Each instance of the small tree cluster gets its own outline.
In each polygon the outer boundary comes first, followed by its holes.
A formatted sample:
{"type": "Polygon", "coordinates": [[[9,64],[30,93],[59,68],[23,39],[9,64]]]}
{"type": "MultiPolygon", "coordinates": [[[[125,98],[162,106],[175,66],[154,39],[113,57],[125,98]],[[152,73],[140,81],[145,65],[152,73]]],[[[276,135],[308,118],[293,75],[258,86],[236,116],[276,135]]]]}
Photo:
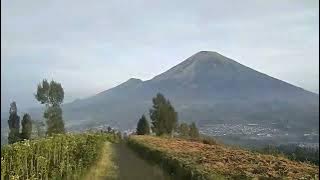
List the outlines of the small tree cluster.
{"type": "MultiPolygon", "coordinates": [[[[176,128],[178,121],[178,115],[174,108],[171,104],[170,101],[165,98],[162,94],[158,93],[152,100],[153,104],[152,109],[149,110],[149,113],[151,121],[151,130],[158,136],[166,134],[173,135],[173,132],[176,128]]],[[[150,134],[150,126],[145,116],[143,115],[139,120],[137,124],[136,132],[139,136],[140,135],[150,134]]]]}
{"type": "Polygon", "coordinates": [[[197,128],[195,123],[193,122],[189,125],[186,123],[181,123],[178,128],[178,132],[181,137],[188,137],[195,138],[199,138],[200,135],[199,132],[198,128],[197,128]]]}
{"type": "Polygon", "coordinates": [[[29,114],[24,114],[22,122],[22,131],[20,134],[20,118],[17,114],[17,109],[16,102],[12,102],[10,105],[8,125],[9,125],[9,129],[8,142],[10,144],[26,139],[30,139],[32,130],[32,125],[31,118],[29,114]]]}
{"type": "Polygon", "coordinates": [[[31,118],[29,114],[24,114],[23,119],[21,123],[22,123],[22,127],[21,138],[24,139],[29,139],[31,138],[32,130],[32,125],[31,118]]]}

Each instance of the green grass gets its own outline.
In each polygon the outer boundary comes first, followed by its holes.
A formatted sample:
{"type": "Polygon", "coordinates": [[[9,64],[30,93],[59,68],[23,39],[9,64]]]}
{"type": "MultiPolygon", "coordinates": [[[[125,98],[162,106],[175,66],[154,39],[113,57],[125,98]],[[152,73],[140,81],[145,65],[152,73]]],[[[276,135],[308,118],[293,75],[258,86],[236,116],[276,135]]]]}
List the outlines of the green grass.
{"type": "Polygon", "coordinates": [[[84,178],[84,180],[92,180],[90,179],[101,180],[106,179],[110,180],[117,179],[118,175],[118,168],[114,161],[115,156],[114,158],[115,153],[111,143],[109,142],[105,142],[102,148],[101,152],[100,157],[96,163],[92,166],[84,178]]]}

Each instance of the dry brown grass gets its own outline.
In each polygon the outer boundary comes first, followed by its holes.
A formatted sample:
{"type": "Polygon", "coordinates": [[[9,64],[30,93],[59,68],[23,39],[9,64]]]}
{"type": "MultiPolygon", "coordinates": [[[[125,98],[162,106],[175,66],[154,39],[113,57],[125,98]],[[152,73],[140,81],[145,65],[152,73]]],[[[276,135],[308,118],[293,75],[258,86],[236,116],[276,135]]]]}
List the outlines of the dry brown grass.
{"type": "Polygon", "coordinates": [[[251,178],[259,179],[261,178],[286,179],[318,179],[319,175],[318,166],[305,163],[292,161],[283,157],[278,157],[271,155],[264,155],[241,149],[232,148],[219,144],[211,145],[179,139],[161,138],[153,136],[131,136],[132,140],[136,141],[141,144],[149,148],[162,151],[168,155],[175,158],[184,163],[193,165],[195,168],[200,169],[206,173],[213,174],[220,174],[229,177],[242,175],[251,178]]]}

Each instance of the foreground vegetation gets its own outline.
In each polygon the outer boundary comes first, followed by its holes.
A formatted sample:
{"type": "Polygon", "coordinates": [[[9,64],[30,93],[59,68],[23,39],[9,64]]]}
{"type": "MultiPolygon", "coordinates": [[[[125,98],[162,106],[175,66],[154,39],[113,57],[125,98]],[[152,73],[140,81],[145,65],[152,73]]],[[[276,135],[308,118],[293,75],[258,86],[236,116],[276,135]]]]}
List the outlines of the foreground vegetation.
{"type": "Polygon", "coordinates": [[[1,150],[1,179],[80,179],[88,170],[100,157],[101,151],[106,141],[117,142],[117,136],[105,133],[84,133],[82,134],[73,134],[55,135],[51,137],[30,141],[29,140],[4,146],[1,150]]]}
{"type": "Polygon", "coordinates": [[[163,138],[152,136],[131,136],[129,139],[128,144],[136,151],[146,158],[159,164],[179,179],[250,179],[254,178],[289,179],[318,179],[319,175],[318,166],[300,162],[295,162],[283,157],[268,155],[264,155],[240,149],[232,148],[217,144],[212,145],[175,138],[163,138]]]}

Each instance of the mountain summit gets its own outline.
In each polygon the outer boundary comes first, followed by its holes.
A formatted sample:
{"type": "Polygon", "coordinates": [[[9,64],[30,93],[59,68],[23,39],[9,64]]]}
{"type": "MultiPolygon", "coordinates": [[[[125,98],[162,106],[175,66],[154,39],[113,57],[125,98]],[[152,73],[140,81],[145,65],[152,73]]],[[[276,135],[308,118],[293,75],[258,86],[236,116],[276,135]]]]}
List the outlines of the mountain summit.
{"type": "MultiPolygon", "coordinates": [[[[176,93],[177,96],[183,94],[187,95],[181,99],[185,99],[189,96],[215,101],[218,99],[228,99],[233,98],[234,100],[245,99],[267,99],[272,100],[287,97],[287,99],[294,97],[292,100],[300,99],[301,100],[312,98],[314,94],[303,90],[306,96],[301,96],[302,89],[254,70],[235,61],[216,52],[206,51],[200,51],[167,71],[153,78],[150,82],[159,89],[169,94],[176,93]]],[[[196,99],[192,99],[193,102],[196,99]]]]}
{"type": "Polygon", "coordinates": [[[304,90],[303,89],[254,70],[216,52],[206,51],[200,51],[167,71],[147,81],[142,81],[138,79],[131,79],[115,87],[88,98],[77,101],[63,106],[65,118],[72,128],[76,127],[73,123],[77,122],[78,127],[89,126],[95,126],[101,124],[108,124],[113,126],[117,126],[121,129],[131,128],[135,128],[138,118],[144,113],[148,113],[148,109],[152,106],[152,98],[159,92],[163,94],[172,102],[179,114],[180,121],[195,121],[201,129],[201,128],[217,124],[242,124],[253,123],[265,126],[271,126],[271,124],[277,124],[277,128],[296,133],[306,133],[313,129],[318,132],[319,118],[319,106],[318,95],[304,90]]]}
{"type": "Polygon", "coordinates": [[[176,79],[184,79],[191,78],[198,75],[202,73],[211,72],[217,72],[229,69],[230,70],[235,70],[239,64],[238,64],[232,60],[216,52],[206,51],[201,51],[193,55],[181,63],[177,65],[165,72],[152,79],[155,80],[176,79]]]}

